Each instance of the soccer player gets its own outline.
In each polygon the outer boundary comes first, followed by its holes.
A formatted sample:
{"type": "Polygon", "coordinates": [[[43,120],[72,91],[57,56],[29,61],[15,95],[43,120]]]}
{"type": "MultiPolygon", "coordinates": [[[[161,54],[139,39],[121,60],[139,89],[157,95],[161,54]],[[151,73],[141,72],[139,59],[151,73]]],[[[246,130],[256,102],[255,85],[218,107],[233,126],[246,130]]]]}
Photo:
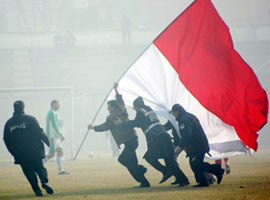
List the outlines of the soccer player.
{"type": "Polygon", "coordinates": [[[51,110],[47,113],[46,122],[46,133],[50,140],[50,147],[49,152],[45,159],[44,158],[44,163],[50,159],[55,156],[55,152],[56,154],[56,159],[58,167],[58,174],[61,175],[69,174],[69,172],[65,171],[63,168],[63,155],[64,155],[63,151],[63,147],[62,143],[65,139],[63,135],[60,130],[62,124],[60,120],[58,120],[57,113],[57,112],[60,108],[60,104],[58,100],[53,100],[51,103],[51,110]]]}

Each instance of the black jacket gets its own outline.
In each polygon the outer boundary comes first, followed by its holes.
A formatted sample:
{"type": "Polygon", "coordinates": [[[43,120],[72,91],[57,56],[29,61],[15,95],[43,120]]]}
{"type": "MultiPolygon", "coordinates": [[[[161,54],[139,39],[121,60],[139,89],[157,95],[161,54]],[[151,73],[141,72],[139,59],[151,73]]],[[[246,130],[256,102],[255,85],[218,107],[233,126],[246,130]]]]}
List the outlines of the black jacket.
{"type": "Polygon", "coordinates": [[[40,159],[45,158],[44,146],[43,142],[49,146],[49,142],[48,138],[40,127],[36,119],[30,115],[26,115],[23,113],[14,113],[13,117],[8,120],[5,125],[4,130],[4,141],[8,150],[14,158],[16,164],[28,163],[29,162],[40,159]]]}
{"type": "Polygon", "coordinates": [[[132,120],[123,123],[123,126],[129,128],[135,128],[133,127],[141,128],[146,136],[148,132],[149,132],[155,135],[159,135],[162,133],[166,132],[165,127],[161,125],[156,113],[148,106],[143,106],[143,107],[139,109],[136,113],[136,116],[134,120],[132,120]],[[151,126],[152,124],[152,128],[151,126]]]}
{"type": "Polygon", "coordinates": [[[166,124],[164,124],[165,129],[168,131],[168,130],[172,130],[173,140],[173,142],[174,146],[178,146],[180,142],[180,138],[174,127],[170,121],[168,120],[166,124]]]}
{"type": "Polygon", "coordinates": [[[197,117],[192,114],[187,112],[183,109],[182,110],[181,108],[179,117],[175,120],[177,120],[179,124],[179,130],[181,137],[179,144],[180,147],[184,149],[189,157],[196,157],[204,153],[210,152],[209,151],[209,144],[207,138],[203,129],[197,117]]]}
{"type": "Polygon", "coordinates": [[[119,147],[120,145],[137,138],[137,135],[134,129],[132,128],[126,128],[122,126],[120,126],[114,125],[113,121],[120,119],[125,122],[125,121],[129,121],[128,116],[122,96],[118,94],[117,96],[116,94],[116,100],[119,105],[121,109],[119,110],[117,110],[112,113],[107,117],[105,122],[102,124],[95,126],[94,129],[97,132],[103,132],[109,130],[110,130],[114,139],[118,146],[119,147]]]}

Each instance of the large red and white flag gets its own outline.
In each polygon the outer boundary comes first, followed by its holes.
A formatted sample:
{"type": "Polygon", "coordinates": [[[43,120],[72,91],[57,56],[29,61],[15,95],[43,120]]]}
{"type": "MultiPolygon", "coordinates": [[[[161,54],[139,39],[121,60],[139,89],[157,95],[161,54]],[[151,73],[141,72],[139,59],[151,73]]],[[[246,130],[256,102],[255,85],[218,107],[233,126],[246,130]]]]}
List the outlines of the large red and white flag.
{"type": "MultiPolygon", "coordinates": [[[[268,107],[268,103],[267,94],[261,86],[255,74],[245,61],[239,55],[234,48],[229,29],[221,18],[210,0],[196,0],[162,32],[124,74],[119,81],[119,90],[122,94],[127,105],[131,106],[134,99],[139,96],[142,96],[147,105],[151,106],[157,113],[172,121],[169,111],[174,103],[180,103],[187,111],[192,113],[198,117],[204,129],[210,144],[211,153],[215,159],[240,154],[245,152],[250,148],[257,151],[257,131],[261,129],[267,121],[268,107]]],[[[112,91],[110,98],[115,97],[112,91]]]]}

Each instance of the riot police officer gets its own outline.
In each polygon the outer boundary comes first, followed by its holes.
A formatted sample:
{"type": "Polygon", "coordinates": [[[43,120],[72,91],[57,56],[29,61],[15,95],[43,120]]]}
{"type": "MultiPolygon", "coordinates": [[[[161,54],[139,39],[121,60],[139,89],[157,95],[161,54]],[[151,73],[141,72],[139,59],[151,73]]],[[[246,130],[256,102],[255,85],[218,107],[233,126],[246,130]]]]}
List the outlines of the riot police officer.
{"type": "Polygon", "coordinates": [[[174,150],[173,145],[171,139],[169,135],[166,131],[164,127],[160,122],[156,114],[150,107],[145,105],[142,97],[138,97],[138,98],[134,100],[133,105],[136,112],[136,116],[134,120],[131,120],[127,122],[122,123],[123,127],[130,128],[137,127],[142,129],[146,137],[147,143],[147,151],[144,156],[144,159],[152,166],[163,174],[163,178],[161,179],[160,184],[164,182],[173,175],[179,180],[179,186],[184,186],[189,184],[188,178],[184,174],[179,167],[174,157],[174,150]],[[157,159],[164,159],[165,163],[165,166],[160,163],[157,159]]]}
{"type": "Polygon", "coordinates": [[[31,185],[34,192],[36,196],[43,196],[42,192],[39,186],[36,174],[38,175],[41,182],[42,186],[48,194],[53,194],[53,190],[48,184],[48,176],[46,168],[43,165],[42,159],[45,158],[44,143],[49,147],[49,142],[48,138],[40,127],[37,121],[33,116],[27,115],[24,113],[25,106],[23,101],[19,100],[14,102],[14,113],[12,117],[6,122],[4,129],[4,141],[8,150],[14,158],[16,164],[20,165],[24,174],[31,185]]]}
{"type": "Polygon", "coordinates": [[[209,183],[205,177],[204,172],[207,172],[213,174],[217,177],[217,182],[219,185],[223,178],[224,170],[217,164],[210,164],[204,161],[205,153],[209,153],[209,144],[207,138],[203,129],[197,117],[190,113],[186,112],[184,108],[179,104],[175,104],[172,108],[172,113],[175,117],[178,122],[178,125],[181,138],[179,144],[180,147],[185,150],[189,159],[190,165],[193,172],[196,180],[198,184],[193,187],[208,187],[209,183]]]}

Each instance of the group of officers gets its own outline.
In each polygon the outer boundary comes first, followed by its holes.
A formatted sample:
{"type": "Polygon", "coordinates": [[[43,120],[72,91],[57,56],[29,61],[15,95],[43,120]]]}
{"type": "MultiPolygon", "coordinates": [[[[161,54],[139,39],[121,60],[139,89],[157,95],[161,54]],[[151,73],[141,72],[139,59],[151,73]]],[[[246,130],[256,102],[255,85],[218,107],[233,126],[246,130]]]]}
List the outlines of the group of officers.
{"type": "Polygon", "coordinates": [[[141,128],[146,138],[147,144],[147,150],[143,158],[154,168],[162,173],[163,176],[160,183],[164,182],[174,175],[176,181],[172,184],[177,184],[182,187],[190,184],[188,179],[180,168],[176,160],[175,153],[184,150],[189,160],[191,168],[194,173],[197,184],[193,187],[208,187],[213,181],[212,174],[216,176],[218,185],[222,180],[224,171],[219,164],[210,164],[204,161],[205,154],[210,152],[208,140],[198,119],[193,114],[186,112],[184,108],[179,104],[173,105],[171,113],[175,118],[178,124],[180,136],[169,121],[164,125],[161,124],[156,113],[148,106],[144,104],[144,100],[140,97],[136,98],[133,103],[133,107],[136,112],[136,116],[134,120],[129,120],[127,111],[122,97],[117,90],[118,84],[115,84],[114,88],[116,95],[116,99],[107,102],[107,106],[109,115],[104,123],[100,125],[94,126],[92,124],[88,125],[88,129],[93,129],[97,132],[101,132],[110,130],[118,146],[124,144],[124,148],[118,159],[121,164],[126,167],[134,179],[141,184],[137,187],[150,187],[150,183],[145,176],[147,169],[143,166],[138,164],[138,160],[136,154],[136,150],[138,146],[138,138],[134,128],[141,128]],[[174,139],[174,144],[172,141],[170,135],[166,132],[172,128],[174,139]],[[163,166],[158,159],[163,159],[165,164],[163,166]]]}
{"type": "MultiPolygon", "coordinates": [[[[169,121],[164,125],[161,124],[156,113],[149,106],[145,105],[144,100],[140,97],[136,98],[133,103],[133,107],[136,112],[136,116],[134,120],[129,120],[128,114],[122,97],[117,90],[118,84],[114,84],[114,89],[116,94],[116,98],[107,102],[107,107],[109,115],[103,124],[95,126],[90,124],[87,129],[93,129],[97,132],[102,132],[110,130],[115,141],[119,148],[122,144],[124,147],[117,160],[124,166],[125,166],[133,178],[140,183],[137,187],[142,188],[150,187],[150,183],[145,176],[147,169],[142,165],[138,164],[136,152],[138,145],[138,137],[134,128],[141,128],[146,138],[147,144],[147,150],[143,158],[154,168],[163,174],[160,184],[164,182],[174,175],[176,181],[171,184],[178,184],[179,188],[190,184],[188,179],[179,166],[176,159],[176,152],[185,151],[197,183],[194,187],[207,187],[213,183],[213,175],[215,175],[219,185],[222,180],[224,171],[219,164],[210,164],[204,161],[205,154],[209,152],[209,143],[202,127],[198,119],[193,114],[189,113],[179,104],[173,105],[171,113],[175,118],[178,123],[179,135],[174,127],[169,121]],[[174,137],[174,142],[172,142],[171,136],[166,132],[171,129],[174,137]],[[165,164],[161,164],[159,159],[163,159],[165,164]]],[[[49,139],[40,127],[37,121],[34,117],[25,114],[23,101],[16,101],[14,104],[14,113],[12,118],[7,121],[4,130],[4,140],[7,148],[14,158],[16,164],[20,164],[25,175],[31,185],[33,190],[37,196],[43,196],[38,184],[37,175],[39,176],[41,184],[48,194],[52,194],[53,190],[48,184],[48,173],[41,160],[45,158],[44,143],[50,146],[49,139]],[[29,141],[25,143],[21,141],[29,141]],[[20,153],[23,150],[24,154],[20,153]]]]}

